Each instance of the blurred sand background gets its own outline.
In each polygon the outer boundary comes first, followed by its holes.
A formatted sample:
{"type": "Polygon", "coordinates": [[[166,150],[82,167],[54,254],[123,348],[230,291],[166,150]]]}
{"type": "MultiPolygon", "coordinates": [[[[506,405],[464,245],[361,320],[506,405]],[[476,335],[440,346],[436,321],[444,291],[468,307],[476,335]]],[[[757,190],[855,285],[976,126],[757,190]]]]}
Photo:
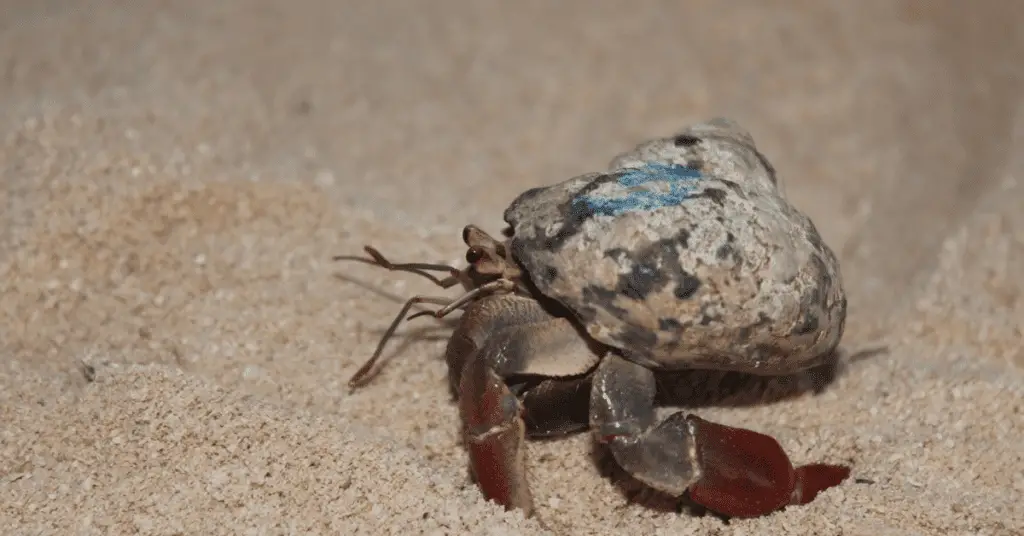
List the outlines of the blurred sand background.
{"type": "Polygon", "coordinates": [[[506,1],[55,1],[0,1],[0,534],[26,534],[959,534],[1024,534],[1024,105],[1024,2],[1004,1],[726,2],[506,1]],[[523,189],[602,169],[612,156],[646,139],[719,114],[740,120],[778,169],[790,199],[811,216],[841,259],[851,307],[844,347],[848,354],[886,344],[890,351],[849,360],[823,392],[757,406],[700,408],[702,417],[775,434],[796,463],[853,463],[855,477],[809,504],[756,520],[723,520],[628,503],[622,489],[595,467],[588,435],[530,444],[529,462],[540,522],[485,502],[468,479],[443,363],[445,327],[427,320],[403,330],[376,382],[351,394],[344,383],[371,351],[399,305],[394,297],[437,291],[423,279],[329,260],[371,242],[398,260],[458,261],[463,255],[459,229],[470,221],[498,232],[504,207],[523,189]]]}

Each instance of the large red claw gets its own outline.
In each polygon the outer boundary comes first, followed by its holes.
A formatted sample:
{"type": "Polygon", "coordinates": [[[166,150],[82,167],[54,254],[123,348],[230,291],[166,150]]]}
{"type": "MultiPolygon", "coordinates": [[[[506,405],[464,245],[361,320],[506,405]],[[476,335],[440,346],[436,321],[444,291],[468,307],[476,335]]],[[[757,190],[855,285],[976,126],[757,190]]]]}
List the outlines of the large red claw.
{"type": "Polygon", "coordinates": [[[464,425],[471,466],[479,486],[485,497],[509,509],[518,508],[524,510],[524,516],[531,517],[533,509],[532,498],[527,479],[524,455],[525,425],[519,415],[520,407],[517,399],[509,390],[500,377],[480,360],[472,360],[467,364],[461,380],[459,405],[464,425]]]}
{"type": "Polygon", "coordinates": [[[707,421],[695,416],[687,417],[694,426],[697,454],[702,470],[702,478],[689,488],[690,497],[697,503],[722,514],[739,517],[752,517],[770,513],[789,503],[795,484],[795,475],[793,467],[779,443],[772,437],[749,430],[727,426],[707,421]]]}
{"type": "Polygon", "coordinates": [[[780,444],[772,437],[746,429],[731,427],[707,421],[691,415],[689,419],[693,426],[698,459],[702,470],[702,478],[688,489],[692,500],[718,513],[736,517],[754,517],[767,514],[791,504],[805,504],[813,499],[820,491],[838,484],[849,476],[849,469],[841,466],[821,465],[804,466],[795,470],[780,444]]]}

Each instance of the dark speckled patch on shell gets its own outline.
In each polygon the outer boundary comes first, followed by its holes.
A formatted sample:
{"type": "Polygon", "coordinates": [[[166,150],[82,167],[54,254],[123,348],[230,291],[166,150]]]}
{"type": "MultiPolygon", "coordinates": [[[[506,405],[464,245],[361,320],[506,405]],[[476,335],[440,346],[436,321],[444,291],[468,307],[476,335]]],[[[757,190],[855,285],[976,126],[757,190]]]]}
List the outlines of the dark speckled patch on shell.
{"type": "Polygon", "coordinates": [[[845,322],[846,302],[837,261],[809,219],[788,203],[777,189],[774,168],[756,148],[750,135],[732,121],[717,119],[691,127],[671,137],[655,139],[613,159],[609,172],[585,174],[554,185],[526,191],[511,204],[503,216],[513,230],[512,255],[530,275],[538,290],[570,307],[595,339],[618,348],[637,359],[670,368],[710,368],[781,374],[817,364],[839,344],[845,322]]]}

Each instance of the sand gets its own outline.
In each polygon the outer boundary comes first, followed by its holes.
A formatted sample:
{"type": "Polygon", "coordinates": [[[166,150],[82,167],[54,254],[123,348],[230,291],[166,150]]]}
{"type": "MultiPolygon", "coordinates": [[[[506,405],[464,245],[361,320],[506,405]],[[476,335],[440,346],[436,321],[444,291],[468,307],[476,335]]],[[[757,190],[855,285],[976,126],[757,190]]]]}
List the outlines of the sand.
{"type": "Polygon", "coordinates": [[[47,2],[7,0],[0,8],[0,534],[900,534],[1024,534],[1024,70],[1024,5],[1019,2],[820,2],[624,2],[389,1],[47,2]],[[496,233],[504,207],[522,190],[603,168],[611,156],[645,139],[721,114],[742,122],[777,167],[790,200],[810,215],[840,258],[851,305],[840,370],[819,392],[744,406],[714,405],[694,410],[708,419],[774,434],[796,462],[852,463],[854,477],[808,504],[754,520],[730,520],[628,500],[625,488],[600,472],[587,435],[530,444],[528,459],[539,516],[530,520],[484,501],[468,477],[442,355],[448,327],[425,319],[402,330],[375,382],[351,393],[345,383],[372,350],[405,295],[439,292],[424,280],[329,260],[371,242],[397,259],[456,262],[462,257],[460,228],[470,221],[496,233]]]}

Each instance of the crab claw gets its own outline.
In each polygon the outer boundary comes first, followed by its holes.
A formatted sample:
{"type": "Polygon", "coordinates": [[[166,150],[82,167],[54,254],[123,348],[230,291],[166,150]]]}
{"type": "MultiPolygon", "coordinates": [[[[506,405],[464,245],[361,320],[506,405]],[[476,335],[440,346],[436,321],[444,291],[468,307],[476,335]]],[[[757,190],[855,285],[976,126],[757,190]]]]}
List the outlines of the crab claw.
{"type": "Polygon", "coordinates": [[[472,471],[485,497],[510,509],[522,509],[528,518],[533,512],[532,496],[528,484],[524,457],[525,425],[521,417],[521,406],[516,396],[511,393],[502,379],[481,359],[470,359],[461,374],[459,404],[472,471]]]}
{"type": "Polygon", "coordinates": [[[805,504],[814,499],[820,491],[839,484],[850,475],[849,467],[822,464],[808,465],[795,469],[779,443],[772,437],[746,429],[731,427],[707,421],[690,414],[687,419],[693,431],[696,452],[701,468],[701,478],[689,487],[689,494],[692,500],[716,512],[735,517],[753,517],[767,514],[788,505],[805,504]]]}

